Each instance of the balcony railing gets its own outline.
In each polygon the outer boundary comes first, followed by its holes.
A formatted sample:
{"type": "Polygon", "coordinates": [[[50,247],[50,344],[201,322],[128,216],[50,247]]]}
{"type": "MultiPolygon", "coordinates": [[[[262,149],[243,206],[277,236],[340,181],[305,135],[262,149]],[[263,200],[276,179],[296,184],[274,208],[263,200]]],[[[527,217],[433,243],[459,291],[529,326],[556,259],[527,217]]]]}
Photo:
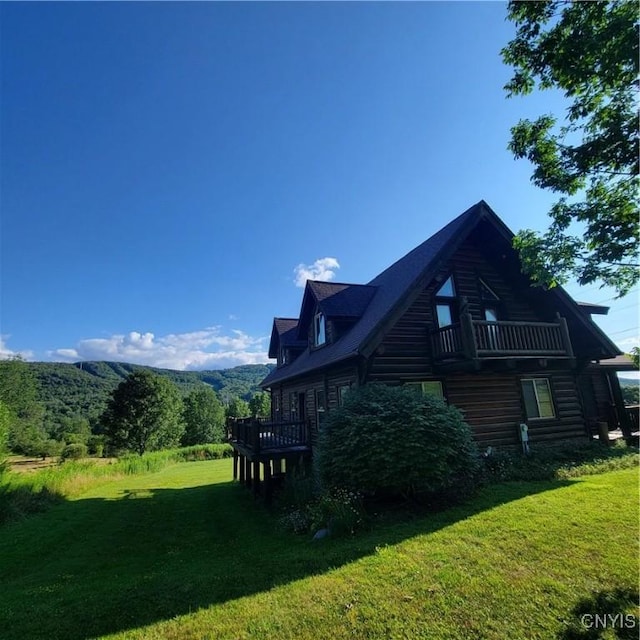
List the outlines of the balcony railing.
{"type": "Polygon", "coordinates": [[[273,422],[250,418],[244,419],[229,419],[227,427],[229,442],[233,445],[237,445],[249,451],[254,455],[295,448],[309,446],[309,432],[307,423],[303,421],[293,422],[273,422]]]}
{"type": "Polygon", "coordinates": [[[467,358],[472,359],[499,357],[535,356],[546,357],[573,357],[573,352],[565,319],[559,316],[555,323],[536,323],[499,321],[495,322],[475,320],[468,314],[462,314],[460,323],[441,328],[431,333],[434,357],[439,360],[446,360],[467,358]]]}

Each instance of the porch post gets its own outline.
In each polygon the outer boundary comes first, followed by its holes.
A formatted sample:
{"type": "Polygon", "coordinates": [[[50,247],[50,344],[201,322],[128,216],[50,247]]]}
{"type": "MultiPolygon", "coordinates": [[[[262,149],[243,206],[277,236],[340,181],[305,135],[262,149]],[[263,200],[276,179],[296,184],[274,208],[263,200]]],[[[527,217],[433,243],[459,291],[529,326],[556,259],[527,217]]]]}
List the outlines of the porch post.
{"type": "Polygon", "coordinates": [[[473,323],[470,313],[466,312],[463,312],[460,317],[462,342],[463,341],[464,354],[470,359],[476,359],[478,355],[473,323]]]}
{"type": "Polygon", "coordinates": [[[628,445],[630,443],[632,430],[631,426],[622,395],[618,378],[615,371],[606,371],[613,402],[614,402],[620,428],[628,445]]]}

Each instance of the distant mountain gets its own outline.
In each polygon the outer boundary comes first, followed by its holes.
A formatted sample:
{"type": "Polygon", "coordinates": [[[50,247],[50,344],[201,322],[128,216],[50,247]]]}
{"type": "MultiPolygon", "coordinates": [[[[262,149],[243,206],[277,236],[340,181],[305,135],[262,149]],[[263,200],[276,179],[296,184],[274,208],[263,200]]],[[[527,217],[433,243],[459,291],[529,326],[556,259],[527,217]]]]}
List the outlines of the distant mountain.
{"type": "Polygon", "coordinates": [[[207,371],[177,371],[116,362],[92,361],[71,364],[40,362],[27,363],[38,382],[40,399],[45,406],[47,422],[55,423],[62,417],[81,416],[93,421],[101,414],[112,391],[133,371],[144,368],[172,380],[185,395],[199,385],[206,384],[212,387],[223,401],[227,401],[236,396],[248,399],[259,389],[259,383],[276,365],[243,365],[228,369],[207,371]]]}

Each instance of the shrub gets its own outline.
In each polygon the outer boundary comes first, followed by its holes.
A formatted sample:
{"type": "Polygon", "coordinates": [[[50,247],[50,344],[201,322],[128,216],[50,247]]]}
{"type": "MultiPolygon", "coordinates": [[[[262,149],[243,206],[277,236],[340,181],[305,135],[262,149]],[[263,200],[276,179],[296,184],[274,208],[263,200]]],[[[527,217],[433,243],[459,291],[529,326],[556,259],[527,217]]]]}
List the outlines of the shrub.
{"type": "Polygon", "coordinates": [[[334,488],[324,494],[314,503],[310,505],[309,510],[311,518],[311,528],[315,530],[327,528],[333,536],[353,534],[363,527],[366,519],[363,504],[362,495],[357,492],[339,488],[334,488]]]}
{"type": "Polygon", "coordinates": [[[89,454],[98,457],[102,457],[105,447],[104,436],[100,435],[91,435],[88,440],[87,445],[87,449],[89,454]]]}
{"type": "Polygon", "coordinates": [[[530,481],[564,479],[637,466],[639,458],[637,448],[627,446],[621,442],[610,447],[598,442],[584,443],[573,442],[553,445],[534,447],[529,455],[525,456],[518,451],[497,451],[483,458],[484,477],[490,482],[513,481],[530,481]]]}
{"type": "Polygon", "coordinates": [[[67,445],[63,448],[60,456],[62,461],[69,460],[78,460],[87,457],[87,446],[81,443],[73,443],[67,445]]]}
{"type": "Polygon", "coordinates": [[[319,459],[321,477],[326,486],[375,494],[386,494],[410,496],[447,492],[448,498],[453,499],[467,494],[473,486],[479,463],[476,446],[470,429],[459,410],[430,395],[422,395],[409,388],[370,384],[354,390],[347,395],[343,406],[333,410],[326,416],[320,438],[319,459]]]}

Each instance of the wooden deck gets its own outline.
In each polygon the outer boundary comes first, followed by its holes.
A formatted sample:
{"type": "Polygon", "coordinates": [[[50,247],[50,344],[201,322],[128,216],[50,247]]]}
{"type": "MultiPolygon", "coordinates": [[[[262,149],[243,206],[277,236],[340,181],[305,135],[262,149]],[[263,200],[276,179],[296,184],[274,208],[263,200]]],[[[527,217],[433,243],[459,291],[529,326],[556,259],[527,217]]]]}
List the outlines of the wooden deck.
{"type": "Polygon", "coordinates": [[[432,349],[436,361],[499,359],[504,358],[573,358],[573,351],[565,319],[560,317],[553,323],[514,322],[500,321],[494,322],[475,320],[467,313],[463,313],[459,322],[432,332],[432,349]]]}
{"type": "Polygon", "coordinates": [[[286,473],[304,463],[310,458],[311,452],[309,426],[306,421],[288,422],[275,422],[251,418],[229,419],[227,425],[228,442],[233,446],[233,478],[251,489],[255,495],[262,495],[270,503],[273,487],[283,479],[286,473]]]}

